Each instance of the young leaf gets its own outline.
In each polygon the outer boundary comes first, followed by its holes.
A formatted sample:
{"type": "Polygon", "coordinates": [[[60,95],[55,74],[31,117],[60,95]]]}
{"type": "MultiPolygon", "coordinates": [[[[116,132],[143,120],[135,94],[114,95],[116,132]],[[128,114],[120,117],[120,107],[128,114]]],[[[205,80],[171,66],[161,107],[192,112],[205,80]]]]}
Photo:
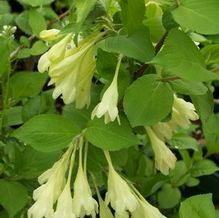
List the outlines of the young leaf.
{"type": "Polygon", "coordinates": [[[138,142],[137,137],[133,134],[128,122],[123,118],[121,116],[121,125],[119,125],[117,121],[108,124],[104,124],[104,123],[102,119],[93,119],[95,120],[89,122],[88,127],[86,133],[86,137],[88,141],[94,145],[103,149],[114,150],[118,150],[124,148],[125,148],[138,144],[138,142]]]}
{"type": "Polygon", "coordinates": [[[191,173],[192,176],[197,177],[206,175],[210,175],[216,172],[217,171],[219,171],[219,167],[217,167],[217,166],[213,161],[209,160],[202,160],[195,162],[192,168],[191,173]]]}
{"type": "Polygon", "coordinates": [[[147,28],[142,28],[128,37],[123,35],[106,38],[106,39],[101,41],[98,45],[102,50],[109,52],[113,52],[125,55],[125,56],[133,58],[142,62],[150,61],[154,56],[154,49],[151,41],[150,38],[149,32],[147,28]]]}
{"type": "Polygon", "coordinates": [[[163,119],[171,112],[173,103],[173,92],[170,87],[168,83],[163,82],[159,80],[158,76],[150,74],[152,75],[146,75],[135,81],[127,90],[124,99],[124,109],[130,122],[133,127],[143,125],[151,125],[157,123],[163,119]]]}
{"type": "Polygon", "coordinates": [[[215,210],[214,206],[212,202],[212,194],[204,194],[202,195],[197,195],[189,198],[182,202],[180,208],[179,215],[180,213],[180,218],[215,218],[215,210]]]}
{"type": "Polygon", "coordinates": [[[190,38],[186,34],[179,30],[175,29],[170,31],[163,48],[158,54],[150,63],[161,65],[164,69],[166,71],[170,73],[178,76],[184,79],[195,81],[206,81],[219,79],[218,75],[207,70],[205,64],[204,60],[200,53],[198,49],[190,38]]]}
{"type": "Polygon", "coordinates": [[[162,190],[158,192],[158,197],[157,195],[159,206],[160,208],[167,209],[175,207],[180,201],[181,197],[181,193],[179,189],[177,188],[172,187],[170,184],[165,184],[162,188],[162,190]]]}
{"type": "Polygon", "coordinates": [[[17,182],[12,181],[8,181],[1,179],[0,182],[0,205],[2,205],[9,215],[10,218],[12,218],[27,204],[28,200],[28,194],[26,189],[24,186],[17,182]]]}
{"type": "Polygon", "coordinates": [[[22,126],[14,131],[12,135],[27,144],[29,144],[34,148],[39,151],[46,152],[51,152],[60,150],[68,146],[71,141],[72,141],[73,137],[77,135],[80,131],[78,127],[68,119],[59,115],[44,114],[36,116],[29,120],[22,126]]]}
{"type": "Polygon", "coordinates": [[[183,27],[187,28],[202,34],[219,34],[219,15],[218,11],[219,5],[219,1],[217,0],[179,0],[179,6],[175,9],[172,12],[173,16],[177,23],[178,23],[183,27]]]}

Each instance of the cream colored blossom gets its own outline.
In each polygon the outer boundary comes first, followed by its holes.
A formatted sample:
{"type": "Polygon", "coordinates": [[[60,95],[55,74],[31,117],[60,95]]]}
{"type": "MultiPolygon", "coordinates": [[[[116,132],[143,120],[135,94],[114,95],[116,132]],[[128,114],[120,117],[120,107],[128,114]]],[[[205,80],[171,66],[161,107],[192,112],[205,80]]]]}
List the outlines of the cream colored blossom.
{"type": "Polygon", "coordinates": [[[51,41],[57,38],[57,37],[60,32],[60,30],[56,29],[50,29],[48,30],[44,30],[40,32],[40,38],[45,41],[51,41]]]}
{"type": "Polygon", "coordinates": [[[115,211],[115,217],[120,218],[127,217],[128,213],[129,212],[133,212],[138,206],[138,202],[131,189],[125,180],[121,178],[118,173],[114,170],[110,157],[108,152],[105,151],[105,155],[107,159],[109,167],[108,182],[108,190],[106,194],[106,198],[105,200],[108,205],[110,203],[112,207],[115,211]]]}
{"type": "Polygon", "coordinates": [[[93,120],[95,116],[99,118],[102,118],[100,117],[104,116],[104,122],[107,123],[112,122],[117,118],[119,122],[118,110],[117,106],[118,102],[118,96],[119,98],[118,91],[118,87],[117,83],[119,70],[121,62],[122,57],[120,55],[116,69],[116,71],[112,82],[105,92],[104,93],[101,102],[93,109],[91,117],[93,120]]]}
{"type": "Polygon", "coordinates": [[[92,80],[93,75],[96,67],[95,50],[95,43],[101,38],[101,34],[93,36],[87,39],[84,39],[79,42],[77,47],[73,46],[71,40],[72,36],[73,35],[69,34],[59,42],[52,47],[48,52],[41,57],[38,64],[38,68],[40,72],[47,70],[49,75],[51,79],[49,85],[55,84],[55,88],[53,94],[53,98],[56,98],[61,95],[65,104],[69,104],[75,102],[77,108],[82,108],[85,106],[89,106],[90,102],[90,91],[92,80]]]}
{"type": "Polygon", "coordinates": [[[151,128],[152,127],[145,127],[146,130],[150,139],[153,150],[155,154],[155,165],[157,169],[161,171],[164,175],[168,175],[170,169],[174,169],[175,168],[176,160],[177,160],[175,156],[170,149],[166,146],[165,142],[158,138],[158,137],[151,128]]]}
{"type": "Polygon", "coordinates": [[[98,205],[96,201],[92,196],[92,193],[89,185],[88,182],[86,174],[84,171],[82,164],[82,155],[80,150],[79,165],[78,170],[74,184],[74,189],[73,208],[74,214],[78,217],[82,218],[86,215],[89,216],[89,215],[93,217],[91,218],[95,218],[98,211],[98,205]]]}
{"type": "Polygon", "coordinates": [[[150,204],[145,200],[139,199],[139,205],[140,205],[132,214],[131,218],[166,218],[165,216],[161,214],[159,210],[150,204]]]}
{"type": "Polygon", "coordinates": [[[171,125],[170,126],[168,122],[160,122],[152,126],[152,128],[155,133],[160,139],[164,141],[165,140],[170,140],[172,138],[173,132],[175,129],[176,128],[172,128],[171,125]]]}
{"type": "Polygon", "coordinates": [[[69,162],[69,155],[71,147],[70,147],[62,157],[62,158],[53,165],[53,167],[44,172],[42,175],[40,175],[38,179],[41,186],[35,190],[34,189],[33,195],[33,199],[36,201],[28,211],[28,218],[50,218],[52,217],[54,212],[53,205],[56,201],[61,193],[65,183],[65,175],[69,162]]]}
{"type": "Polygon", "coordinates": [[[191,123],[190,119],[191,120],[194,121],[198,119],[199,119],[199,117],[197,113],[195,112],[195,108],[193,104],[189,102],[187,102],[183,99],[179,98],[175,96],[174,95],[174,100],[173,109],[172,118],[170,122],[170,125],[174,126],[178,126],[177,125],[184,128],[188,128],[191,123]]]}

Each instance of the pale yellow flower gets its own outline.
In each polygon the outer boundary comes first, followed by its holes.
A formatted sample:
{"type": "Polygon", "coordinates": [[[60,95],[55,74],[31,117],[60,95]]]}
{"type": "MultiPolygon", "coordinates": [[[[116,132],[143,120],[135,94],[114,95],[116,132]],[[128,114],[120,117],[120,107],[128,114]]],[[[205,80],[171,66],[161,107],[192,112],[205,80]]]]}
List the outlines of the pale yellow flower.
{"type": "Polygon", "coordinates": [[[53,46],[48,52],[41,57],[38,64],[38,68],[40,72],[47,70],[49,75],[51,79],[49,85],[55,84],[55,88],[53,94],[53,98],[56,98],[61,95],[65,104],[69,104],[75,102],[76,108],[82,108],[85,106],[89,107],[90,101],[90,91],[92,80],[93,75],[96,68],[95,49],[95,43],[101,38],[101,34],[90,37],[90,38],[79,41],[78,47],[72,46],[71,39],[73,35],[69,34],[58,43],[53,46]]]}
{"type": "Polygon", "coordinates": [[[44,30],[40,32],[40,38],[45,41],[51,41],[56,39],[60,32],[60,30],[56,29],[50,29],[48,30],[44,30]]]}
{"type": "Polygon", "coordinates": [[[78,170],[74,184],[74,188],[73,207],[73,211],[77,218],[78,217],[82,218],[86,215],[89,216],[89,215],[93,217],[91,218],[95,218],[98,211],[98,205],[96,201],[92,196],[92,194],[87,178],[86,174],[84,171],[82,164],[82,154],[80,153],[79,161],[79,165],[78,170]]]}
{"type": "Polygon", "coordinates": [[[118,173],[114,170],[109,154],[105,150],[105,155],[107,159],[109,167],[108,182],[108,190],[106,194],[106,198],[105,200],[108,205],[110,203],[115,212],[116,217],[127,217],[128,213],[126,212],[133,212],[138,206],[138,202],[131,189],[125,180],[121,178],[118,173]]]}
{"type": "Polygon", "coordinates": [[[53,215],[54,211],[53,206],[63,189],[65,182],[65,174],[68,167],[69,161],[69,155],[71,150],[71,146],[62,157],[62,158],[53,165],[54,166],[43,173],[43,174],[39,176],[38,180],[41,185],[40,187],[33,191],[33,199],[36,201],[28,211],[28,218],[51,218],[53,215]]]}
{"type": "Polygon", "coordinates": [[[122,56],[120,56],[118,62],[116,69],[116,71],[112,82],[105,92],[104,93],[101,102],[93,109],[91,117],[93,120],[95,116],[99,118],[102,118],[100,117],[104,116],[104,122],[107,123],[112,122],[117,118],[119,123],[120,123],[119,118],[117,105],[118,103],[118,96],[119,98],[118,91],[118,87],[117,83],[119,70],[121,62],[122,56]]]}
{"type": "Polygon", "coordinates": [[[170,169],[174,169],[175,168],[176,160],[177,160],[175,156],[170,149],[166,146],[165,142],[160,139],[159,138],[150,127],[145,127],[151,142],[152,148],[155,154],[155,165],[157,169],[161,171],[164,175],[168,175],[170,169]]]}
{"type": "Polygon", "coordinates": [[[179,97],[174,96],[174,100],[173,109],[172,118],[170,122],[170,125],[174,126],[178,126],[177,125],[184,128],[188,128],[191,123],[191,121],[195,121],[195,120],[199,119],[199,117],[197,113],[195,112],[195,108],[193,104],[189,102],[187,102],[183,99],[177,98],[179,97]]]}
{"type": "Polygon", "coordinates": [[[166,218],[165,216],[161,214],[159,210],[150,204],[145,200],[139,199],[139,205],[140,205],[132,214],[131,218],[166,218]]]}

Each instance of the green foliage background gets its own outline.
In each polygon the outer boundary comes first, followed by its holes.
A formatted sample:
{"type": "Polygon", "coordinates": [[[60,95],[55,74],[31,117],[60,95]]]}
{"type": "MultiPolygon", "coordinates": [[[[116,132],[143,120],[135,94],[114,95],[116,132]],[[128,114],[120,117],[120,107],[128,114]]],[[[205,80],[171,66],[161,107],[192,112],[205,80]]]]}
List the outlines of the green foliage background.
{"type": "MultiPolygon", "coordinates": [[[[20,0],[14,1],[0,0],[0,32],[4,31],[3,25],[18,26],[14,36],[9,32],[0,37],[0,83],[1,87],[0,112],[0,218],[26,217],[26,212],[32,203],[32,192],[38,186],[37,177],[54,163],[75,136],[83,130],[89,143],[88,170],[94,174],[100,187],[105,187],[107,164],[100,149],[107,149],[111,151],[112,159],[117,169],[134,183],[144,197],[154,204],[169,218],[215,218],[219,216],[214,207],[211,194],[202,194],[188,198],[187,187],[196,188],[200,182],[200,177],[214,174],[219,186],[217,161],[219,149],[219,129],[218,100],[214,98],[218,97],[219,63],[219,0],[156,0],[152,1],[142,0],[62,0],[20,0]],[[64,105],[61,99],[53,100],[52,95],[53,87],[47,87],[48,75],[37,72],[37,63],[40,56],[48,50],[51,45],[38,38],[41,31],[50,28],[58,28],[64,33],[74,32],[76,41],[79,33],[86,36],[97,30],[101,31],[111,29],[110,34],[97,44],[97,68],[92,89],[92,100],[89,109],[75,109],[74,104],[64,105]],[[201,119],[192,125],[188,130],[180,129],[168,143],[177,155],[178,159],[175,169],[166,177],[154,169],[153,155],[148,138],[141,126],[155,124],[160,121],[168,120],[172,109],[174,93],[193,102],[201,119]],[[90,119],[91,112],[108,86],[114,74],[118,54],[124,55],[118,82],[119,86],[120,112],[121,126],[116,121],[105,125],[102,119],[90,119]]],[[[214,190],[214,198],[219,198],[219,190],[214,190]]]]}

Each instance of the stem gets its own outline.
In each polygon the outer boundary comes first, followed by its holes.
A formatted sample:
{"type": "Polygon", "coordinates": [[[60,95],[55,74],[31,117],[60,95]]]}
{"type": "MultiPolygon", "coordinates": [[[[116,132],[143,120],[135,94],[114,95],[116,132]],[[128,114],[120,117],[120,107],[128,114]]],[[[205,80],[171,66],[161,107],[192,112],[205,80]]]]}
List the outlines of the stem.
{"type": "MultiPolygon", "coordinates": [[[[149,64],[146,63],[144,64],[135,72],[134,73],[134,80],[135,80],[143,75],[144,71],[149,67],[149,64]]],[[[157,54],[160,50],[161,49],[168,34],[168,32],[165,32],[164,34],[159,41],[155,47],[155,54],[157,54]]]]}
{"type": "Polygon", "coordinates": [[[121,66],[121,62],[123,57],[124,56],[120,54],[118,58],[118,60],[115,72],[112,83],[117,83],[118,76],[120,67],[121,66]]]}
{"type": "Polygon", "coordinates": [[[174,77],[166,77],[159,79],[164,82],[172,81],[176,80],[181,79],[181,78],[177,76],[172,76],[174,77]]]}
{"type": "Polygon", "coordinates": [[[113,168],[113,167],[110,155],[108,150],[105,150],[103,151],[107,161],[109,165],[109,166],[113,168]]]}

